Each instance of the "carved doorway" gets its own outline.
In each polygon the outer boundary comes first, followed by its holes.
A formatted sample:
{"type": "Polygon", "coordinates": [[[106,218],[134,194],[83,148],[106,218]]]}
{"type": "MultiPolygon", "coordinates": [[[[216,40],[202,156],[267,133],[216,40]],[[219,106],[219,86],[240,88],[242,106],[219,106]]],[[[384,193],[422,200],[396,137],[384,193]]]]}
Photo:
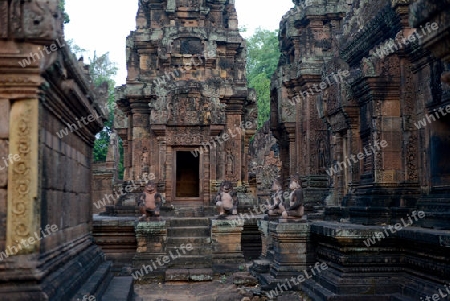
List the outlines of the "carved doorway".
{"type": "Polygon", "coordinates": [[[200,197],[200,174],[199,170],[200,166],[200,156],[195,157],[191,152],[187,151],[176,151],[176,160],[175,164],[176,170],[176,198],[196,198],[200,197]]]}
{"type": "Polygon", "coordinates": [[[430,136],[430,144],[429,150],[430,154],[429,156],[430,164],[431,184],[434,190],[446,190],[450,189],[450,159],[448,155],[448,151],[450,148],[450,116],[440,116],[440,119],[432,122],[429,126],[431,127],[430,136]]]}

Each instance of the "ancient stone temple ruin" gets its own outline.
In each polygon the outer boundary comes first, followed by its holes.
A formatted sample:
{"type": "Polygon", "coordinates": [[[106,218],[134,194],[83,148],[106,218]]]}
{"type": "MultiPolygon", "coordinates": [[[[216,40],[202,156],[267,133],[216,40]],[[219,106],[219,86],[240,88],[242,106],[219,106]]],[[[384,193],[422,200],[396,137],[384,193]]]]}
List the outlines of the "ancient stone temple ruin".
{"type": "Polygon", "coordinates": [[[139,1],[139,9],[136,19],[137,28],[127,39],[127,65],[128,71],[127,84],[117,89],[117,102],[121,111],[117,115],[115,127],[124,142],[125,156],[125,182],[148,176],[156,180],[159,192],[164,194],[168,204],[208,206],[216,192],[216,183],[226,180],[237,186],[248,185],[247,157],[249,141],[256,129],[256,99],[247,87],[245,72],[245,42],[239,34],[236,11],[231,1],[154,1],[139,1]]]}
{"type": "Polygon", "coordinates": [[[96,133],[102,129],[106,116],[106,87],[94,88],[86,65],[74,57],[65,45],[58,0],[0,1],[0,300],[103,301],[194,300],[181,283],[208,283],[212,293],[200,292],[197,300],[247,301],[286,300],[388,301],[445,300],[450,296],[450,201],[449,162],[450,64],[450,0],[293,0],[294,6],[281,20],[279,34],[280,60],[270,86],[270,120],[256,132],[256,96],[247,86],[245,74],[246,45],[239,33],[234,0],[140,0],[135,29],[127,39],[127,84],[116,89],[117,108],[106,162],[93,164],[92,151],[96,133]],[[164,199],[160,215],[140,216],[138,202],[149,195],[164,199]],[[218,216],[213,203],[224,196],[238,198],[237,215],[218,216]],[[123,181],[118,179],[118,139],[123,141],[125,173],[123,181]],[[178,282],[167,290],[167,282],[178,282]]]}
{"type": "MultiPolygon", "coordinates": [[[[232,1],[170,1],[140,1],[136,21],[136,29],[127,39],[127,84],[116,89],[115,130],[123,142],[125,174],[120,188],[127,192],[94,221],[94,235],[109,259],[114,261],[116,273],[145,272],[136,282],[161,281],[211,280],[214,275],[238,270],[240,264],[244,263],[244,254],[255,257],[260,254],[260,240],[255,218],[249,222],[245,230],[243,220],[214,220],[216,197],[223,182],[229,182],[239,202],[239,209],[256,205],[256,191],[250,189],[248,165],[249,141],[256,131],[257,114],[255,93],[248,88],[245,72],[246,51],[245,43],[238,30],[236,10],[232,1]],[[160,218],[136,223],[137,206],[144,188],[143,178],[153,180],[158,194],[164,201],[160,218]],[[156,263],[159,257],[180,253],[179,245],[191,245],[194,249],[161,267],[141,270],[150,263],[156,263]],[[249,241],[241,248],[241,240],[249,241]],[[139,182],[135,189],[129,186],[139,182]],[[256,242],[249,242],[257,235],[256,242]]],[[[101,178],[108,177],[107,173],[98,172],[98,191],[102,189],[101,178]]]]}
{"type": "Polygon", "coordinates": [[[314,248],[315,260],[326,263],[331,267],[312,280],[305,281],[302,286],[303,291],[314,300],[366,300],[371,295],[377,300],[406,300],[436,294],[449,280],[449,261],[441,256],[448,252],[448,232],[440,229],[449,229],[449,202],[448,161],[445,156],[449,141],[447,108],[449,103],[450,88],[448,84],[449,40],[447,33],[450,25],[448,1],[364,1],[299,1],[294,8],[282,18],[279,37],[281,54],[278,71],[274,75],[271,88],[271,128],[279,143],[282,166],[281,174],[285,181],[291,174],[298,174],[305,189],[305,208],[308,212],[310,245],[314,248]]]}

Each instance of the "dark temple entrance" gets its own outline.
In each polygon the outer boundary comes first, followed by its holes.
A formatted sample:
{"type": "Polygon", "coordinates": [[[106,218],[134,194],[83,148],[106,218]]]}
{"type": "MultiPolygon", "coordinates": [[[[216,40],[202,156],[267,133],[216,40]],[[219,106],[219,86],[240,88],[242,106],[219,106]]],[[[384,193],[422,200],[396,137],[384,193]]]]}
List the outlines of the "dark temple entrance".
{"type": "Polygon", "coordinates": [[[176,197],[184,197],[189,198],[200,197],[199,191],[200,185],[199,168],[200,164],[199,157],[194,157],[191,152],[183,151],[178,151],[176,154],[176,197]]]}

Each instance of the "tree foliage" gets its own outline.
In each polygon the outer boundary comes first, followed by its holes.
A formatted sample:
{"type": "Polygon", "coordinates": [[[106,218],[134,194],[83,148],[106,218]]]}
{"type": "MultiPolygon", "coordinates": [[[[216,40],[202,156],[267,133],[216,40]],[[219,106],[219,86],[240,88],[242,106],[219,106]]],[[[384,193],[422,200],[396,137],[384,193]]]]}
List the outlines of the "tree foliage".
{"type": "Polygon", "coordinates": [[[70,20],[69,16],[65,10],[65,0],[61,0],[59,4],[59,8],[60,7],[63,20],[64,24],[66,24],[70,22],[70,20]]]}
{"type": "Polygon", "coordinates": [[[72,53],[76,55],[77,58],[79,58],[83,57],[86,52],[86,50],[75,44],[74,40],[72,39],[68,39],[70,40],[66,40],[66,42],[68,45],[72,53]]]}
{"type": "MultiPolygon", "coordinates": [[[[89,71],[93,84],[97,87],[101,86],[104,82],[108,82],[108,94],[107,105],[109,114],[108,119],[104,124],[102,131],[97,134],[94,146],[94,162],[105,162],[106,160],[110,140],[110,136],[113,130],[114,120],[114,111],[116,107],[114,99],[114,92],[115,82],[113,78],[116,74],[118,70],[114,63],[109,60],[109,52],[99,56],[98,57],[95,51],[93,58],[90,58],[89,71]]],[[[119,139],[119,146],[120,160],[118,164],[119,178],[122,178],[124,169],[123,164],[123,145],[121,139],[119,139]]],[[[68,44],[72,52],[76,54],[79,58],[87,51],[74,44],[73,40],[69,40],[68,44]]]]}
{"type": "MultiPolygon", "coordinates": [[[[110,136],[112,132],[114,123],[114,111],[116,107],[114,99],[114,90],[115,82],[113,78],[116,74],[118,70],[114,63],[111,62],[109,58],[109,52],[99,56],[94,51],[94,57],[90,60],[90,64],[89,68],[91,77],[95,86],[99,86],[106,82],[108,83],[108,98],[107,102],[109,110],[109,118],[104,124],[103,130],[97,134],[96,140],[94,146],[94,162],[102,162],[106,161],[107,154],[110,141],[110,136]]],[[[123,145],[121,140],[119,138],[119,150],[121,159],[118,164],[119,173],[119,177],[122,178],[124,169],[123,164],[123,145]]]]}
{"type": "Polygon", "coordinates": [[[280,54],[278,46],[278,31],[271,31],[259,28],[258,28],[252,36],[247,41],[247,78],[249,87],[256,90],[258,102],[257,101],[258,111],[258,128],[262,127],[265,121],[269,120],[270,112],[270,84],[271,78],[277,67],[280,54]]]}

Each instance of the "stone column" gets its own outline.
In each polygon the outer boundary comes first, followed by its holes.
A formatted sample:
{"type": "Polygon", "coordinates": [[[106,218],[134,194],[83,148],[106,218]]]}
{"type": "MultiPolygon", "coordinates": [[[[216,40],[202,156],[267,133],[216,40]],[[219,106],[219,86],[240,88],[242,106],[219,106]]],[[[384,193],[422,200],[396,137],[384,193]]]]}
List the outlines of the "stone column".
{"type": "Polygon", "coordinates": [[[295,137],[296,135],[296,131],[295,126],[293,129],[292,127],[290,132],[288,132],[289,142],[289,153],[290,157],[289,160],[290,164],[290,168],[289,170],[290,176],[296,174],[297,170],[298,162],[298,158],[299,154],[297,154],[296,141],[295,137]]]}
{"type": "Polygon", "coordinates": [[[123,179],[129,181],[134,180],[134,174],[135,172],[133,164],[133,153],[134,149],[133,138],[133,116],[130,111],[129,115],[128,113],[129,126],[127,130],[127,152],[124,158],[124,163],[126,166],[127,174],[127,178],[123,179]]]}
{"type": "Polygon", "coordinates": [[[210,169],[209,167],[210,176],[209,187],[211,186],[212,182],[213,181],[217,180],[217,169],[218,161],[219,147],[218,147],[211,149],[211,151],[209,152],[210,158],[210,169]]]}
{"type": "Polygon", "coordinates": [[[174,158],[173,160],[174,152],[172,146],[170,146],[166,148],[167,152],[166,153],[166,171],[167,175],[166,182],[166,191],[171,193],[166,194],[166,199],[168,203],[173,202],[175,194],[174,195],[175,191],[176,185],[174,181],[174,177],[175,177],[174,173],[175,167],[173,166],[174,158]]]}
{"type": "Polygon", "coordinates": [[[130,168],[128,164],[130,155],[129,152],[129,147],[128,140],[122,140],[123,150],[124,156],[123,160],[124,168],[124,173],[123,178],[125,181],[130,180],[129,176],[130,172],[130,168]]]}
{"type": "Polygon", "coordinates": [[[159,168],[156,175],[155,175],[157,179],[159,179],[160,183],[161,181],[165,183],[166,177],[167,177],[165,167],[166,169],[165,163],[166,165],[166,145],[167,145],[165,137],[157,137],[159,152],[158,164],[159,168]]]}
{"type": "MultiPolygon", "coordinates": [[[[333,175],[333,180],[335,192],[335,205],[339,207],[339,203],[342,199],[343,195],[345,195],[344,188],[344,173],[347,172],[345,169],[341,171],[339,171],[333,175]]],[[[335,143],[335,157],[334,155],[335,162],[333,162],[333,163],[337,164],[343,161],[346,155],[345,153],[344,155],[342,134],[341,133],[337,133],[336,132],[334,141],[335,143]]],[[[331,166],[336,167],[336,164],[331,166]]]]}
{"type": "Polygon", "coordinates": [[[133,127],[132,130],[132,160],[133,164],[134,176],[133,180],[141,178],[143,171],[143,167],[142,156],[144,152],[145,147],[148,154],[147,163],[147,167],[150,167],[150,162],[153,162],[152,158],[155,154],[154,155],[155,146],[150,145],[149,118],[150,110],[147,103],[144,103],[136,100],[132,100],[130,105],[131,107],[133,127]]]}

